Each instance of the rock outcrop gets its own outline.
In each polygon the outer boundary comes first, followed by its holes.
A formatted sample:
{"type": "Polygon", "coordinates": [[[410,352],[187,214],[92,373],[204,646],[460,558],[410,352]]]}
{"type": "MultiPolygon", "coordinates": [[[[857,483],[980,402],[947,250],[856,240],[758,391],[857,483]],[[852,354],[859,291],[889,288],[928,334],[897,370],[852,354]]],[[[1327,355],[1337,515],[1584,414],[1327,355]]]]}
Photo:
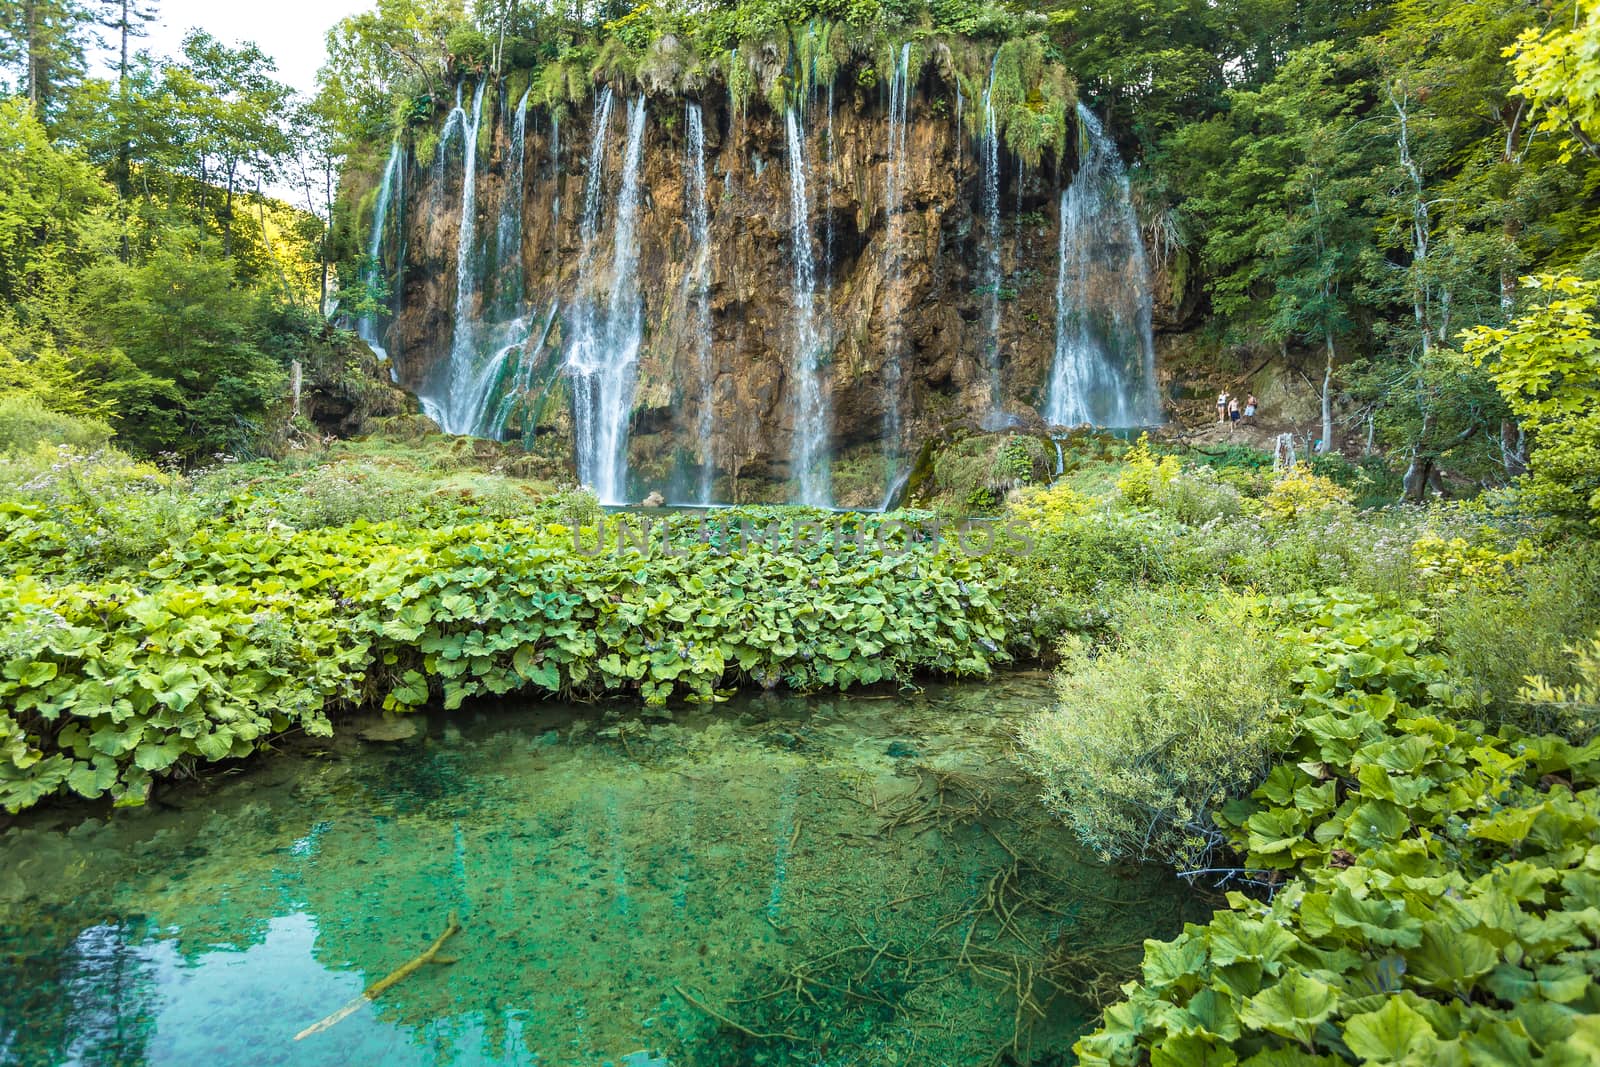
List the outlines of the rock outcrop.
{"type": "MultiPolygon", "coordinates": [[[[890,312],[898,307],[901,440],[912,458],[919,443],[982,423],[991,412],[986,233],[978,145],[958,120],[957,94],[930,67],[908,94],[898,255],[889,254],[890,103],[885,86],[863,89],[841,76],[831,112],[821,93],[804,117],[826,391],[830,399],[835,498],[843,505],[872,505],[883,497],[885,436],[890,405],[890,312]]],[[[756,99],[737,111],[721,91],[703,97],[710,254],[710,386],[717,499],[743,501],[784,498],[789,471],[795,383],[790,284],[793,252],[784,120],[756,99]]],[[[521,167],[508,157],[516,101],[492,92],[484,104],[475,229],[491,244],[507,197],[520,199],[521,294],[507,293],[506,270],[489,268],[478,296],[480,319],[493,320],[519,296],[533,319],[556,313],[527,377],[540,402],[525,407],[523,435],[571,435],[571,401],[561,379],[563,315],[575,295],[593,109],[579,104],[557,124],[541,110],[527,114],[521,167]]],[[[686,100],[666,95],[650,98],[641,165],[642,198],[637,221],[644,329],[627,449],[634,500],[657,488],[679,500],[686,470],[699,466],[697,428],[703,378],[690,274],[695,260],[686,190],[686,100]]],[[[1022,428],[1042,428],[1040,416],[1054,348],[1059,193],[1072,161],[1051,160],[1031,169],[1000,153],[1001,263],[999,352],[1004,411],[1022,428]]],[[[382,335],[406,387],[423,390],[450,355],[462,167],[448,156],[440,166],[427,159],[409,165],[398,242],[405,260],[393,318],[382,335]]],[[[622,166],[624,108],[618,106],[607,130],[601,240],[622,166]]]]}

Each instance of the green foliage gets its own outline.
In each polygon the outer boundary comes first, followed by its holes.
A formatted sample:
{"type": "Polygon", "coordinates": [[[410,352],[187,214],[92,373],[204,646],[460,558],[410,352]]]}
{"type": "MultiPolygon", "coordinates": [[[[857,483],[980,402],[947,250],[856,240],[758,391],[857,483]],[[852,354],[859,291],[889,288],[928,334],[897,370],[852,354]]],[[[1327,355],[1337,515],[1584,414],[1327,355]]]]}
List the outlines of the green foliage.
{"type": "Polygon", "coordinates": [[[1563,736],[1580,741],[1591,740],[1600,730],[1600,636],[1570,647],[1572,683],[1567,685],[1555,684],[1543,674],[1530,675],[1525,686],[1518,693],[1519,701],[1536,708],[1561,724],[1563,736]]]}
{"type": "Polygon", "coordinates": [[[1152,448],[1148,434],[1143,434],[1134,448],[1127,453],[1117,480],[1118,490],[1126,501],[1135,506],[1149,505],[1180,472],[1181,464],[1176,456],[1157,456],[1152,448]]]}
{"type": "Polygon", "coordinates": [[[935,456],[933,466],[933,487],[942,498],[954,504],[958,509],[992,513],[1013,488],[1047,482],[1053,458],[1039,439],[1029,436],[1004,434],[967,437],[946,447],[935,456]]]}
{"type": "Polygon", "coordinates": [[[1542,33],[1532,28],[1525,30],[1516,45],[1512,65],[1517,77],[1517,91],[1541,112],[1540,127],[1562,137],[1564,160],[1582,151],[1593,155],[1600,151],[1600,31],[1600,9],[1589,3],[1574,5],[1574,17],[1570,25],[1558,24],[1542,33]]]}
{"type": "Polygon", "coordinates": [[[1294,523],[1340,510],[1350,503],[1350,495],[1332,480],[1315,473],[1308,467],[1298,466],[1276,478],[1261,503],[1262,514],[1272,523],[1294,523]]]}
{"type": "Polygon", "coordinates": [[[1230,892],[1228,908],[1169,943],[1147,941],[1142,975],[1076,1050],[1085,1064],[1345,1062],[1346,1052],[1365,1060],[1441,1063],[1528,1061],[1589,1063],[1600,1002],[1591,958],[1600,880],[1588,859],[1600,837],[1600,746],[1575,747],[1557,738],[1485,734],[1480,725],[1458,719],[1463,695],[1446,681],[1427,627],[1394,605],[1335,594],[1280,602],[1287,638],[1309,654],[1296,678],[1303,707],[1300,737],[1247,802],[1233,806],[1222,821],[1251,872],[1289,874],[1265,902],[1230,892]]]}
{"type": "Polygon", "coordinates": [[[1294,730],[1286,706],[1289,659],[1254,603],[1244,598],[1206,594],[1137,596],[1117,607],[1120,626],[1108,644],[1097,648],[1069,638],[1061,670],[1057,708],[1030,721],[1023,734],[1025,761],[1043,782],[1045,803],[1073,827],[1083,844],[1108,859],[1164,860],[1185,867],[1201,865],[1219,841],[1212,814],[1257,783],[1294,730]]]}
{"type": "Polygon", "coordinates": [[[35,397],[20,393],[0,394],[0,452],[31,451],[39,444],[59,443],[81,451],[90,451],[106,445],[111,435],[111,428],[98,420],[62,414],[41,406],[35,397]]]}
{"type": "Polygon", "coordinates": [[[1530,732],[1562,734],[1572,740],[1585,740],[1590,725],[1577,726],[1559,701],[1528,701],[1523,692],[1529,675],[1540,675],[1551,688],[1566,688],[1581,681],[1567,649],[1584,641],[1600,626],[1600,556],[1591,544],[1573,543],[1555,546],[1544,558],[1482,581],[1459,583],[1463,590],[1440,603],[1435,614],[1441,647],[1449,657],[1460,683],[1475,697],[1478,713],[1494,726],[1511,725],[1530,732]]]}
{"type": "Polygon", "coordinates": [[[516,691],[582,697],[628,692],[653,705],[679,699],[709,700],[744,683],[812,690],[905,679],[918,672],[981,676],[1008,659],[1006,619],[990,592],[997,564],[886,531],[886,551],[877,551],[879,517],[855,519],[864,546],[792,535],[791,521],[821,514],[731,510],[707,537],[692,516],[657,521],[646,553],[618,547],[615,525],[603,553],[595,541],[598,509],[587,494],[530,495],[451,479],[425,495],[417,483],[347,465],[286,473],[264,464],[232,466],[187,481],[111,454],[91,458],[46,449],[14,475],[0,510],[5,578],[0,587],[0,804],[14,811],[59,793],[140,801],[153,776],[197,762],[242,756],[287,728],[326,732],[340,707],[371,701],[392,712],[516,691]]]}
{"type": "Polygon", "coordinates": [[[1600,406],[1594,401],[1600,385],[1600,320],[1597,316],[1600,281],[1584,281],[1575,277],[1546,275],[1523,280],[1534,296],[1533,304],[1505,328],[1476,327],[1466,335],[1465,352],[1487,366],[1496,386],[1520,424],[1535,437],[1528,475],[1521,488],[1530,506],[1600,527],[1600,406]]]}
{"type": "Polygon", "coordinates": [[[154,775],[171,773],[187,764],[247,754],[272,735],[294,726],[315,734],[331,733],[324,706],[354,697],[367,648],[338,617],[332,600],[308,597],[279,583],[265,582],[247,590],[200,585],[159,585],[147,590],[120,583],[47,587],[26,578],[0,580],[0,701],[0,805],[13,812],[60,792],[95,798],[108,793],[121,805],[144,801],[154,775]]]}

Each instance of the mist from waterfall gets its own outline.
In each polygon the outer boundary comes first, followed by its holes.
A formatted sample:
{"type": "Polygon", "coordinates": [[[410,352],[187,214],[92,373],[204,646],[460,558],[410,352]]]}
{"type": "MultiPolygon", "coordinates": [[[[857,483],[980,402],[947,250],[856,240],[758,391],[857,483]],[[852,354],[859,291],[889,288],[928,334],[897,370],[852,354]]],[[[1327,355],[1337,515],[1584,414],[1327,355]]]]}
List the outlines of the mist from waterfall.
{"type": "Polygon", "coordinates": [[[1055,351],[1044,415],[1050,424],[1064,426],[1088,424],[1123,428],[1160,422],[1160,407],[1155,378],[1151,292],[1144,245],[1130,195],[1128,177],[1114,142],[1108,137],[1095,115],[1080,103],[1077,110],[1079,127],[1079,168],[1061,197],[1055,351]]]}
{"type": "Polygon", "coordinates": [[[573,390],[579,481],[593,489],[603,504],[624,503],[627,490],[627,435],[643,329],[643,307],[637,279],[638,253],[636,226],[640,200],[640,165],[646,122],[645,99],[640,95],[629,105],[622,177],[616,203],[608,299],[602,308],[596,305],[594,293],[582,289],[592,268],[606,131],[612,106],[609,88],[597,110],[597,126],[592,146],[582,228],[585,246],[574,315],[574,333],[565,363],[573,390]]]}
{"type": "MultiPolygon", "coordinates": [[[[392,145],[374,203],[372,223],[366,248],[366,260],[360,275],[362,283],[370,292],[382,274],[382,252],[389,213],[395,200],[405,153],[398,138],[392,145]]],[[[370,312],[357,319],[357,335],[367,343],[380,360],[387,362],[390,356],[381,341],[377,312],[370,312]]]]}
{"type": "Polygon", "coordinates": [[[997,426],[1002,417],[1003,397],[999,347],[1001,320],[1001,291],[1003,279],[1000,225],[1000,184],[999,169],[1000,141],[997,116],[993,101],[993,92],[999,54],[997,50],[981,102],[984,126],[980,147],[982,170],[981,209],[985,222],[983,253],[986,331],[983,351],[990,392],[989,424],[997,426]]]}
{"type": "Polygon", "coordinates": [[[807,183],[806,144],[797,110],[792,106],[786,110],[786,132],[788,152],[793,271],[791,281],[794,351],[792,369],[793,440],[791,450],[791,469],[798,482],[798,503],[822,507],[831,506],[830,412],[822,377],[822,339],[816,316],[816,269],[813,251],[807,183]]]}
{"type": "Polygon", "coordinates": [[[910,76],[910,42],[905,42],[899,52],[891,75],[887,144],[887,177],[885,193],[884,295],[885,383],[884,446],[887,472],[884,499],[886,508],[900,477],[902,424],[902,359],[904,347],[903,305],[904,207],[910,76]]]}
{"type": "Polygon", "coordinates": [[[688,211],[691,246],[691,264],[685,276],[699,387],[696,434],[699,462],[696,500],[702,504],[711,504],[715,471],[712,343],[710,298],[711,256],[703,115],[701,105],[691,100],[687,105],[687,135],[685,177],[685,201],[688,211]]]}

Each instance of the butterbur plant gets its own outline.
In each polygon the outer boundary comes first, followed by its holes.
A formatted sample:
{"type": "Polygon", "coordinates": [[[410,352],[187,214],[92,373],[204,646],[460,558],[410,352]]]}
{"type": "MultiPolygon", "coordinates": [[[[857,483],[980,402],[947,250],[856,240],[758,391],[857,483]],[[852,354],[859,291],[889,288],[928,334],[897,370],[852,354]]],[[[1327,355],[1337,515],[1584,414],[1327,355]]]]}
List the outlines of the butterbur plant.
{"type": "Polygon", "coordinates": [[[1495,735],[1467,718],[1465,696],[1448,681],[1428,627],[1404,604],[1345,593],[1287,599],[1276,606],[1286,640],[1309,653],[1295,680],[1302,709],[1297,739],[1259,788],[1227,808],[1219,821],[1243,868],[1281,872],[1267,900],[1230,892],[1226,909],[1169,942],[1147,941],[1141,975],[1075,1050],[1084,1064],[1185,1063],[1275,1065],[1368,1062],[1420,1064],[1593,1063],[1600,1050],[1600,997],[1593,949],[1600,927],[1600,746],[1504,730],[1495,735]]]}

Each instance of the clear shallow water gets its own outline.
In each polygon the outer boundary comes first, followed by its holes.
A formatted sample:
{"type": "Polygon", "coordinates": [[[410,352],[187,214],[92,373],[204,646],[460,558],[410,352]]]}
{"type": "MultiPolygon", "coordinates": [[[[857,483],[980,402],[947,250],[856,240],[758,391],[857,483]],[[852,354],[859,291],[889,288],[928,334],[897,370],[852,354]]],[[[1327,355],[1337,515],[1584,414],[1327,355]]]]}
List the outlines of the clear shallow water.
{"type": "Polygon", "coordinates": [[[1051,695],[1044,679],[1016,675],[988,685],[818,698],[757,696],[663,720],[632,709],[512,704],[420,720],[415,738],[382,744],[349,736],[257,759],[235,774],[167,788],[159,805],[102,819],[46,813],[0,835],[0,1064],[520,1064],[637,1067],[750,1064],[986,1064],[1003,1048],[1015,1063],[1057,1064],[1094,1014],[1076,994],[1090,968],[1061,958],[1177,932],[1186,894],[1156,872],[1111,871],[1077,857],[1067,834],[1044,818],[1008,756],[1013,723],[1051,695]],[[441,951],[459,962],[420,969],[330,1029],[296,1042],[296,1035],[429,946],[456,911],[464,927],[441,951]],[[1019,986],[1044,1007],[1043,1018],[1017,1002],[1019,986]]]}

